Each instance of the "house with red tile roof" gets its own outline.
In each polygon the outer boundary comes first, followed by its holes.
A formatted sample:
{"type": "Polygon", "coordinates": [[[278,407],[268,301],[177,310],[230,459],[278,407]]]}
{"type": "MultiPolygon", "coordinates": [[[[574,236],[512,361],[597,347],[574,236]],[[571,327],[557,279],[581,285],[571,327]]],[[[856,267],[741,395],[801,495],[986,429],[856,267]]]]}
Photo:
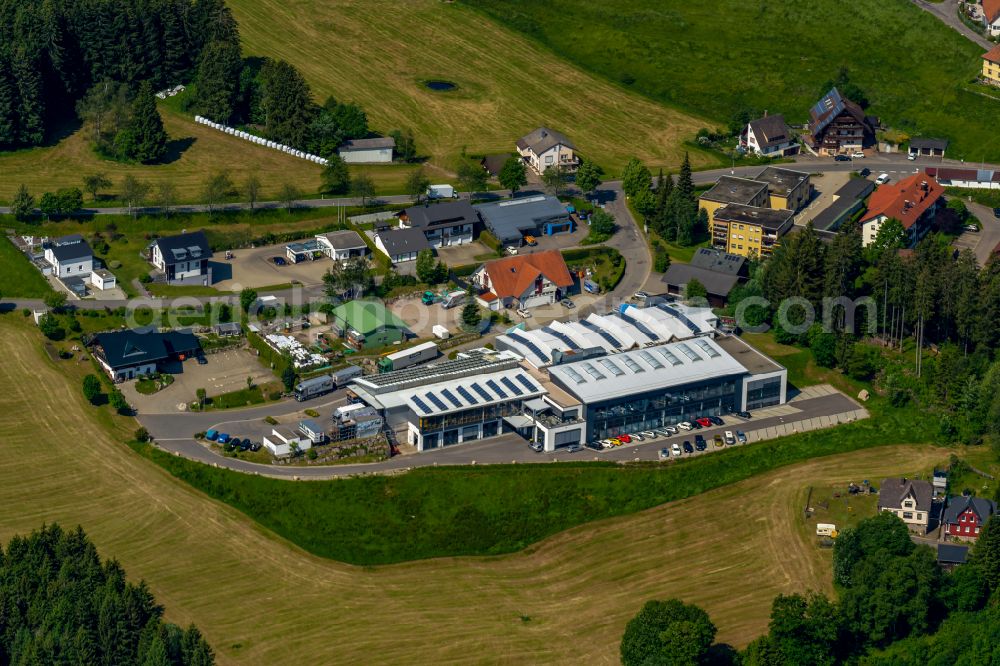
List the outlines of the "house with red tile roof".
{"type": "Polygon", "coordinates": [[[982,7],[984,18],[984,23],[986,30],[990,36],[994,36],[1000,35],[1000,0],[982,0],[982,7]]]}
{"type": "Polygon", "coordinates": [[[944,189],[932,176],[922,171],[896,183],[889,183],[879,186],[868,200],[868,209],[861,219],[863,245],[867,246],[873,243],[882,224],[892,218],[899,219],[909,236],[908,247],[912,247],[926,235],[941,204],[944,189]]]}
{"type": "MultiPolygon", "coordinates": [[[[1000,85],[1000,45],[997,45],[987,52],[982,56],[983,62],[982,77],[984,81],[996,85],[1000,85]]],[[[1000,5],[1000,0],[996,2],[1000,5]]]]}
{"type": "Polygon", "coordinates": [[[505,307],[530,308],[553,303],[562,299],[576,283],[558,249],[511,256],[485,263],[472,274],[471,279],[483,294],[483,300],[491,304],[496,303],[497,310],[501,304],[505,307]]]}

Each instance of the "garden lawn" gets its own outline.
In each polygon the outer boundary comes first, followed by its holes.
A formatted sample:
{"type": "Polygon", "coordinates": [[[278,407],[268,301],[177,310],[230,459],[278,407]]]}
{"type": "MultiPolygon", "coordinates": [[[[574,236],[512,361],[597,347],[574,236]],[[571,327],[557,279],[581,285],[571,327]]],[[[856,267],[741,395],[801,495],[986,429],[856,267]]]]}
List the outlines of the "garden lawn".
{"type": "Polygon", "coordinates": [[[0,239],[0,299],[7,298],[41,298],[53,291],[42,273],[5,237],[0,239]]]}
{"type": "Polygon", "coordinates": [[[981,69],[982,48],[911,2],[875,0],[784,0],[776,2],[662,0],[654,3],[643,0],[611,0],[581,3],[574,0],[461,0],[579,66],[652,99],[702,117],[712,118],[716,126],[726,127],[734,114],[743,109],[783,113],[791,124],[807,122],[809,108],[819,100],[824,84],[837,77],[840,67],[848,67],[851,80],[862,88],[871,100],[870,113],[879,116],[886,125],[914,135],[949,138],[949,156],[971,162],[1000,160],[1000,101],[977,94],[973,81],[981,69]]]}

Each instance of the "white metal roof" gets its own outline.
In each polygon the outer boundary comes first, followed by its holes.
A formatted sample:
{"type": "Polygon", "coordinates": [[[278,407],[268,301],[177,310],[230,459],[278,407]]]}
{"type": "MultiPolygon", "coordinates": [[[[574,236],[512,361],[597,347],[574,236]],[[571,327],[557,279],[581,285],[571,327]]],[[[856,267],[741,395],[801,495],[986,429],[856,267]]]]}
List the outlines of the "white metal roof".
{"type": "MultiPolygon", "coordinates": [[[[405,390],[404,402],[419,417],[434,416],[462,410],[515,400],[526,400],[543,395],[545,392],[538,382],[525,371],[519,370],[472,376],[405,390]]],[[[384,403],[389,394],[380,394],[378,399],[384,403]]]]}
{"type": "Polygon", "coordinates": [[[712,313],[710,308],[695,308],[680,304],[670,304],[668,305],[643,308],[627,305],[623,307],[623,314],[639,321],[659,335],[664,342],[677,339],[681,340],[714,332],[718,317],[712,313]]]}
{"type": "Polygon", "coordinates": [[[647,347],[642,349],[550,367],[549,374],[581,401],[589,403],[726,376],[746,374],[748,370],[710,338],[700,337],[685,341],[647,347]]]}
{"type": "Polygon", "coordinates": [[[622,349],[629,349],[638,346],[642,346],[656,341],[622,318],[612,315],[600,315],[593,312],[586,320],[605,330],[622,343],[622,349]]]}

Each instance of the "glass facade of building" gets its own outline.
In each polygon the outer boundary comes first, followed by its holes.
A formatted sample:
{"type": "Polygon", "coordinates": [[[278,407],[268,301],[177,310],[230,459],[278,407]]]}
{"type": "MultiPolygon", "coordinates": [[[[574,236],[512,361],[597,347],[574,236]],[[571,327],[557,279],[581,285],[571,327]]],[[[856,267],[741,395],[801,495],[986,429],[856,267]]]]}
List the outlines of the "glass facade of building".
{"type": "Polygon", "coordinates": [[[521,401],[517,400],[464,410],[439,416],[424,417],[419,419],[418,426],[422,441],[422,451],[495,436],[507,430],[502,420],[505,416],[521,415],[522,411],[521,401]]]}
{"type": "Polygon", "coordinates": [[[732,376],[683,386],[624,396],[587,405],[588,441],[598,440],[623,434],[689,421],[697,417],[716,415],[737,411],[742,387],[741,378],[732,376]]]}
{"type": "Polygon", "coordinates": [[[745,409],[750,410],[759,409],[765,407],[780,404],[782,378],[778,377],[772,378],[757,380],[749,380],[747,383],[747,397],[745,409]]]}

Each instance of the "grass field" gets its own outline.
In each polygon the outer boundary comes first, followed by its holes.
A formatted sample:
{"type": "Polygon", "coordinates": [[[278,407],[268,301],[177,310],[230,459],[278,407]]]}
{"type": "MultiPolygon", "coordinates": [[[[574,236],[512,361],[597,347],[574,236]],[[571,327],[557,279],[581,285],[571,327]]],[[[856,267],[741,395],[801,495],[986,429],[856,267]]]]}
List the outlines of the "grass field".
{"type": "MultiPolygon", "coordinates": [[[[229,3],[238,21],[246,52],[285,59],[301,69],[319,99],[331,94],[338,99],[362,104],[374,128],[384,132],[401,127],[413,128],[419,150],[440,166],[451,167],[464,147],[470,154],[512,150],[516,139],[542,124],[566,132],[584,155],[615,174],[633,154],[648,164],[677,166],[684,155],[681,142],[709,122],[664,107],[578,69],[512,31],[494,24],[466,7],[434,0],[367,0],[362,3],[340,0],[318,3],[313,0],[233,0],[229,3]],[[446,93],[432,92],[421,83],[429,79],[444,79],[458,83],[459,89],[446,93]]],[[[692,160],[705,162],[708,156],[692,155],[692,160]]]]}
{"type": "Polygon", "coordinates": [[[40,298],[53,291],[46,279],[31,263],[6,237],[1,237],[0,242],[0,297],[17,298],[40,298]]]}
{"type": "Polygon", "coordinates": [[[567,531],[515,555],[490,558],[453,558],[363,569],[310,556],[260,527],[235,510],[205,497],[121,445],[135,425],[84,404],[78,379],[90,366],[49,361],[33,328],[7,316],[0,323],[0,435],[0,540],[56,520],[67,526],[84,525],[104,557],[116,557],[132,577],[145,579],[173,622],[196,622],[219,653],[219,663],[455,663],[478,659],[509,663],[617,663],[617,645],[626,622],[647,598],[676,596],[705,606],[720,628],[719,639],[740,646],[765,629],[772,597],[779,592],[830,588],[829,554],[818,551],[797,532],[802,487],[887,475],[942,463],[948,452],[930,447],[886,447],[799,464],[673,504],[567,531]],[[26,428],[24,414],[47,414],[26,428]]]}
{"type": "Polygon", "coordinates": [[[933,16],[906,1],[785,0],[781,2],[747,2],[743,0],[719,0],[715,2],[616,0],[582,3],[571,0],[462,0],[578,65],[653,99],[714,121],[723,128],[737,111],[748,108],[785,114],[790,123],[806,122],[810,106],[819,99],[821,85],[835,78],[841,65],[849,68],[851,80],[860,85],[873,103],[868,112],[880,116],[885,124],[919,136],[938,136],[950,139],[949,156],[973,162],[1000,159],[1000,138],[993,129],[1000,123],[1000,102],[975,93],[971,83],[980,69],[982,49],[933,16]]]}
{"type": "MultiPolygon", "coordinates": [[[[120,206],[116,193],[123,177],[131,175],[154,186],[161,182],[171,182],[177,187],[179,204],[203,201],[201,194],[208,177],[225,170],[237,186],[251,173],[256,173],[262,182],[261,200],[276,199],[283,184],[289,182],[310,198],[319,197],[321,166],[247,142],[195,123],[192,118],[161,105],[161,114],[173,148],[172,161],[158,165],[130,165],[100,158],[91,148],[83,132],[78,130],[53,146],[10,152],[0,152],[0,201],[8,203],[20,184],[25,184],[38,201],[43,192],[65,187],[82,187],[82,177],[102,171],[114,184],[104,195],[109,198],[96,204],[85,193],[85,205],[120,206]]],[[[380,194],[401,193],[407,174],[416,167],[405,165],[374,165],[359,168],[372,177],[380,194]]]]}

